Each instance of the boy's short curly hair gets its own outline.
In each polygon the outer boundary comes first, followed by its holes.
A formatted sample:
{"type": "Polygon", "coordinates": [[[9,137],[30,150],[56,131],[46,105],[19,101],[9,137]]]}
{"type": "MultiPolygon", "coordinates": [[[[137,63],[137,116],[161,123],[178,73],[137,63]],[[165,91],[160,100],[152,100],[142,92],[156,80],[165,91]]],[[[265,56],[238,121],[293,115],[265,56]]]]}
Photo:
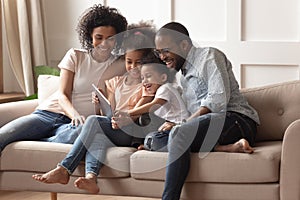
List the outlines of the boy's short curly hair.
{"type": "Polygon", "coordinates": [[[90,51],[94,48],[93,45],[92,36],[91,36],[94,29],[95,28],[102,26],[111,26],[115,28],[116,32],[116,47],[119,48],[121,44],[123,32],[127,29],[127,25],[128,25],[126,18],[120,14],[116,8],[112,8],[99,4],[95,4],[95,5],[87,9],[82,15],[79,20],[76,30],[79,35],[79,40],[81,44],[82,48],[86,49],[86,50],[90,51]]]}

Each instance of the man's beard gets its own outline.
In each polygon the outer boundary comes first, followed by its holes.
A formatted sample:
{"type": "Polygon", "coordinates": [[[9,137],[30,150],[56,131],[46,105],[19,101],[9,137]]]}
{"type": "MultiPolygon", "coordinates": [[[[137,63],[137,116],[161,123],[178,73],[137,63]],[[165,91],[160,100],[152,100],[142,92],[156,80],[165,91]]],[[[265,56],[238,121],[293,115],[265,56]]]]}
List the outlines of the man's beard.
{"type": "Polygon", "coordinates": [[[179,56],[178,57],[175,64],[175,70],[178,71],[182,68],[185,62],[185,59],[183,57],[179,56]]]}

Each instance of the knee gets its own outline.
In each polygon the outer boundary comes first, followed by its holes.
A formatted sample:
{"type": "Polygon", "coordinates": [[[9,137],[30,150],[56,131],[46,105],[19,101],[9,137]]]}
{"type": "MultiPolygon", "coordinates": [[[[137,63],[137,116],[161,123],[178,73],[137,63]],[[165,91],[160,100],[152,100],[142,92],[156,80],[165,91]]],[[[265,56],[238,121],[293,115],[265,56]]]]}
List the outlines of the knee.
{"type": "Polygon", "coordinates": [[[98,120],[97,117],[98,119],[97,115],[92,115],[88,116],[85,122],[85,124],[91,124],[98,123],[98,120]]]}
{"type": "Polygon", "coordinates": [[[97,123],[106,122],[110,122],[110,118],[109,118],[105,116],[93,115],[91,115],[87,117],[86,122],[87,123],[97,123]]]}

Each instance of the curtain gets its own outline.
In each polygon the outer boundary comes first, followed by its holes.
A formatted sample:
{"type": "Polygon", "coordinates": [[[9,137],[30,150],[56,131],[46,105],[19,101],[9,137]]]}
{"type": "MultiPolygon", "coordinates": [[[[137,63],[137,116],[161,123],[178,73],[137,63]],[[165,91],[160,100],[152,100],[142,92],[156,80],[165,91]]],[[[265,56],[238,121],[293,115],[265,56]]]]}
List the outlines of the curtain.
{"type": "Polygon", "coordinates": [[[3,19],[4,25],[4,30],[6,33],[6,41],[3,42],[7,45],[9,59],[12,69],[23,92],[28,96],[35,93],[35,82],[33,68],[35,66],[42,65],[46,65],[46,50],[45,46],[41,4],[40,0],[2,0],[3,19]]]}

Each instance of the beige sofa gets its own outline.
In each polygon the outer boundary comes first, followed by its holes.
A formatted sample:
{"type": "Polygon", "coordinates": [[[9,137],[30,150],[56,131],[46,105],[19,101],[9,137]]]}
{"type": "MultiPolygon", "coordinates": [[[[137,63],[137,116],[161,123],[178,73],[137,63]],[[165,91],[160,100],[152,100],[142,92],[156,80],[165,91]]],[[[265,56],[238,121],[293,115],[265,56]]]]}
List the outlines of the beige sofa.
{"type": "MultiPolygon", "coordinates": [[[[294,81],[257,88],[247,89],[242,91],[249,101],[251,105],[257,109],[261,120],[261,125],[258,130],[257,143],[254,154],[213,152],[202,158],[198,153],[192,154],[191,169],[182,192],[182,199],[195,200],[202,200],[206,199],[217,200],[300,200],[300,194],[300,81],[294,81]]],[[[84,163],[78,167],[67,185],[53,184],[49,185],[37,182],[31,179],[32,174],[45,172],[53,168],[64,157],[72,145],[32,141],[23,141],[10,144],[2,152],[0,163],[0,190],[50,191],[54,200],[56,193],[81,193],[82,191],[75,188],[72,182],[79,176],[84,176],[84,163]]],[[[153,197],[159,198],[163,190],[167,153],[163,153],[144,151],[137,151],[133,148],[115,147],[108,150],[107,166],[104,166],[99,177],[98,182],[102,194],[153,197]]],[[[32,112],[38,103],[36,100],[0,104],[0,126],[13,119],[32,112]]]]}

